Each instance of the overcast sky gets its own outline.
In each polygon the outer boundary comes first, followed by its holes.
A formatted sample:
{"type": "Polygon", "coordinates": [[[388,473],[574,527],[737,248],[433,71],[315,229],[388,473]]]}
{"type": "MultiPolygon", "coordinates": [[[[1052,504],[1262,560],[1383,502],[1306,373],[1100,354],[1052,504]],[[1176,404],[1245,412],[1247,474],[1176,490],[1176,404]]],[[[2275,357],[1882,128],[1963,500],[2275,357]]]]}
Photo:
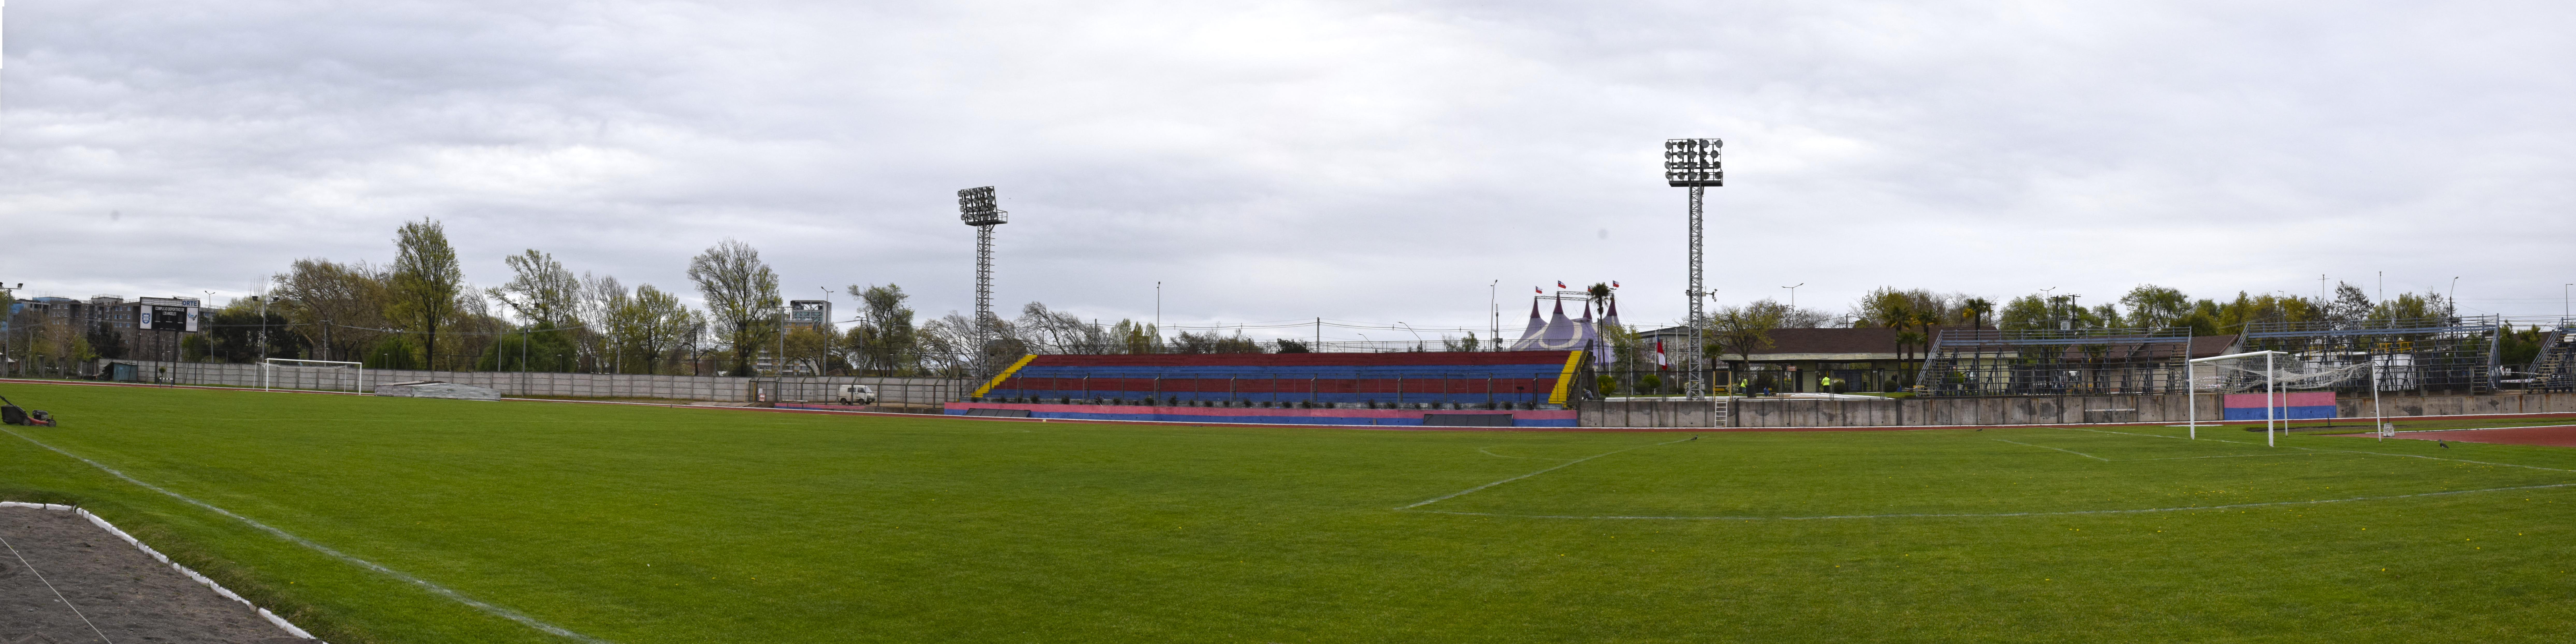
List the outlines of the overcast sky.
{"type": "Polygon", "coordinates": [[[1169,323],[1343,320],[1481,329],[1494,290],[1514,334],[1533,286],[1619,280],[1630,322],[1677,320],[1684,308],[1685,191],[1659,181],[1660,143],[1669,137],[1725,138],[1728,186],[1708,190],[1710,283],[1722,305],[1772,296],[1839,311],[1874,286],[1960,291],[2002,299],[2054,287],[2098,303],[2147,282],[2210,298],[2247,290],[2315,294],[2320,274],[2390,291],[2457,290],[2472,311],[2555,316],[2576,261],[2576,6],[2568,3],[1309,2],[943,3],[108,2],[21,0],[8,6],[0,59],[0,278],[32,295],[239,295],[299,257],[387,262],[396,225],[425,217],[443,221],[476,285],[507,281],[503,256],[536,247],[581,270],[684,291],[686,259],[726,236],[756,245],[793,298],[866,283],[900,283],[926,316],[972,308],[973,231],[956,220],[955,190],[994,184],[1013,222],[998,229],[996,302],[1006,316],[1031,299],[1108,321],[1154,316],[1157,279],[1169,323]]]}

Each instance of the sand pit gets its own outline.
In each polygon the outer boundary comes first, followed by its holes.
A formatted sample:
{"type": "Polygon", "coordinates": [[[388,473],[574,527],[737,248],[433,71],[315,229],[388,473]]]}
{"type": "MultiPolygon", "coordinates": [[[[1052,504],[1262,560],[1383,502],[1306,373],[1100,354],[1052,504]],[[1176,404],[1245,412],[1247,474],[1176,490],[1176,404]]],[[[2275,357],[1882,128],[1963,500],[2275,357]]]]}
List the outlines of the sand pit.
{"type": "Polygon", "coordinates": [[[267,621],[251,607],[220,595],[72,511],[0,506],[0,538],[8,546],[0,549],[0,642],[38,642],[58,644],[85,642],[203,642],[280,644],[311,644],[316,641],[294,636],[267,621]]]}

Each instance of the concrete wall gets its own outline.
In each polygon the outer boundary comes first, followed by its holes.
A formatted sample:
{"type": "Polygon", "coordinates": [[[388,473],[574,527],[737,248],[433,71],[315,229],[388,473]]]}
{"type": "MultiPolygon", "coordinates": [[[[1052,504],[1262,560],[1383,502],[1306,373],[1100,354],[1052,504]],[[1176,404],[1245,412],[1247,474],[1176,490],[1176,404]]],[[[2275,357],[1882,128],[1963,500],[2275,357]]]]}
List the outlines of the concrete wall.
{"type": "MultiPolygon", "coordinates": [[[[926,378],[842,377],[787,378],[781,383],[765,378],[615,374],[475,372],[370,369],[365,372],[366,384],[427,380],[465,384],[498,390],[509,397],[643,398],[733,402],[752,402],[758,400],[794,400],[831,401],[839,385],[864,384],[876,388],[882,406],[936,407],[973,388],[971,381],[926,378]]],[[[178,363],[131,360],[100,361],[135,363],[143,380],[195,384],[249,387],[263,386],[260,364],[178,363]]],[[[316,369],[271,369],[269,387],[349,391],[356,385],[353,371],[316,369]]]]}
{"type": "Polygon", "coordinates": [[[1698,428],[1727,426],[1725,407],[1712,401],[1652,400],[1588,402],[1576,406],[1578,411],[1578,427],[1653,427],[1698,428]]]}
{"type": "MultiPolygon", "coordinates": [[[[1852,427],[2071,424],[2111,422],[2184,422],[2187,410],[2185,396],[2128,396],[1854,399],[1758,399],[1730,401],[1723,412],[1707,411],[1711,404],[1674,401],[1592,401],[1581,404],[1583,427],[1708,427],[1713,418],[1721,427],[1852,427]]],[[[2534,393],[2467,396],[2385,396],[2380,405],[2387,417],[2546,413],[2576,413],[2576,393],[2534,393]]],[[[2370,398],[2338,400],[2339,418],[2367,418],[2373,415],[2370,398]]],[[[2197,417],[2206,423],[2220,420],[2223,413],[2217,395],[2200,395],[2197,417]]]]}

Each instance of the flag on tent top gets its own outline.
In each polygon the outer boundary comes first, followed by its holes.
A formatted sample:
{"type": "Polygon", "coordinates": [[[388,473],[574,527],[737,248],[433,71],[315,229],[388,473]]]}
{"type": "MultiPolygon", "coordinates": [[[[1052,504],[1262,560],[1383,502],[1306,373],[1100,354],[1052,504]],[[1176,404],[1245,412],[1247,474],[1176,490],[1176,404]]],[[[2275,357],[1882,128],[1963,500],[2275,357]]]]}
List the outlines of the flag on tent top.
{"type": "Polygon", "coordinates": [[[1611,287],[1615,289],[1622,286],[1615,280],[1610,283],[1611,287]]]}
{"type": "Polygon", "coordinates": [[[1532,291],[1536,294],[1544,294],[1543,288],[1534,286],[1532,291]]]}
{"type": "Polygon", "coordinates": [[[1561,281],[1557,281],[1557,287],[1561,289],[1569,288],[1565,283],[1561,281]]]}

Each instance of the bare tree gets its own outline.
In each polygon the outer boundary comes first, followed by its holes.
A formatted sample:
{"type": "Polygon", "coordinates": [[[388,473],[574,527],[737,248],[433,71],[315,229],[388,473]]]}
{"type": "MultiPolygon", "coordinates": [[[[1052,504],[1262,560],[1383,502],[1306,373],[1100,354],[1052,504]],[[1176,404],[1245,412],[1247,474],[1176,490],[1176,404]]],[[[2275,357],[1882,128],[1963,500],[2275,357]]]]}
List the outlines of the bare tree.
{"type": "Polygon", "coordinates": [[[1722,307],[1709,318],[1708,339],[1717,359],[1723,360],[1727,354],[1734,354],[1743,368],[1735,373],[1750,377],[1750,352],[1774,346],[1769,331],[1779,328],[1781,307],[1763,305],[1766,301],[1740,307],[1722,307]]]}
{"type": "Polygon", "coordinates": [[[461,268],[440,224],[433,220],[404,223],[397,231],[397,253],[391,272],[391,315],[402,323],[411,326],[422,334],[424,353],[430,367],[436,369],[437,343],[439,330],[458,315],[458,303],[465,290],[461,268]]]}
{"type": "Polygon", "coordinates": [[[782,301],[778,288],[779,278],[759,257],[756,248],[739,241],[727,238],[692,259],[688,273],[709,308],[708,312],[716,331],[732,348],[735,375],[750,376],[753,353],[777,331],[776,321],[782,301]]]}
{"type": "Polygon", "coordinates": [[[531,249],[503,259],[515,275],[509,283],[487,290],[490,296],[508,306],[515,315],[530,325],[548,323],[558,327],[566,326],[573,315],[581,283],[571,272],[547,253],[531,249]]]}

